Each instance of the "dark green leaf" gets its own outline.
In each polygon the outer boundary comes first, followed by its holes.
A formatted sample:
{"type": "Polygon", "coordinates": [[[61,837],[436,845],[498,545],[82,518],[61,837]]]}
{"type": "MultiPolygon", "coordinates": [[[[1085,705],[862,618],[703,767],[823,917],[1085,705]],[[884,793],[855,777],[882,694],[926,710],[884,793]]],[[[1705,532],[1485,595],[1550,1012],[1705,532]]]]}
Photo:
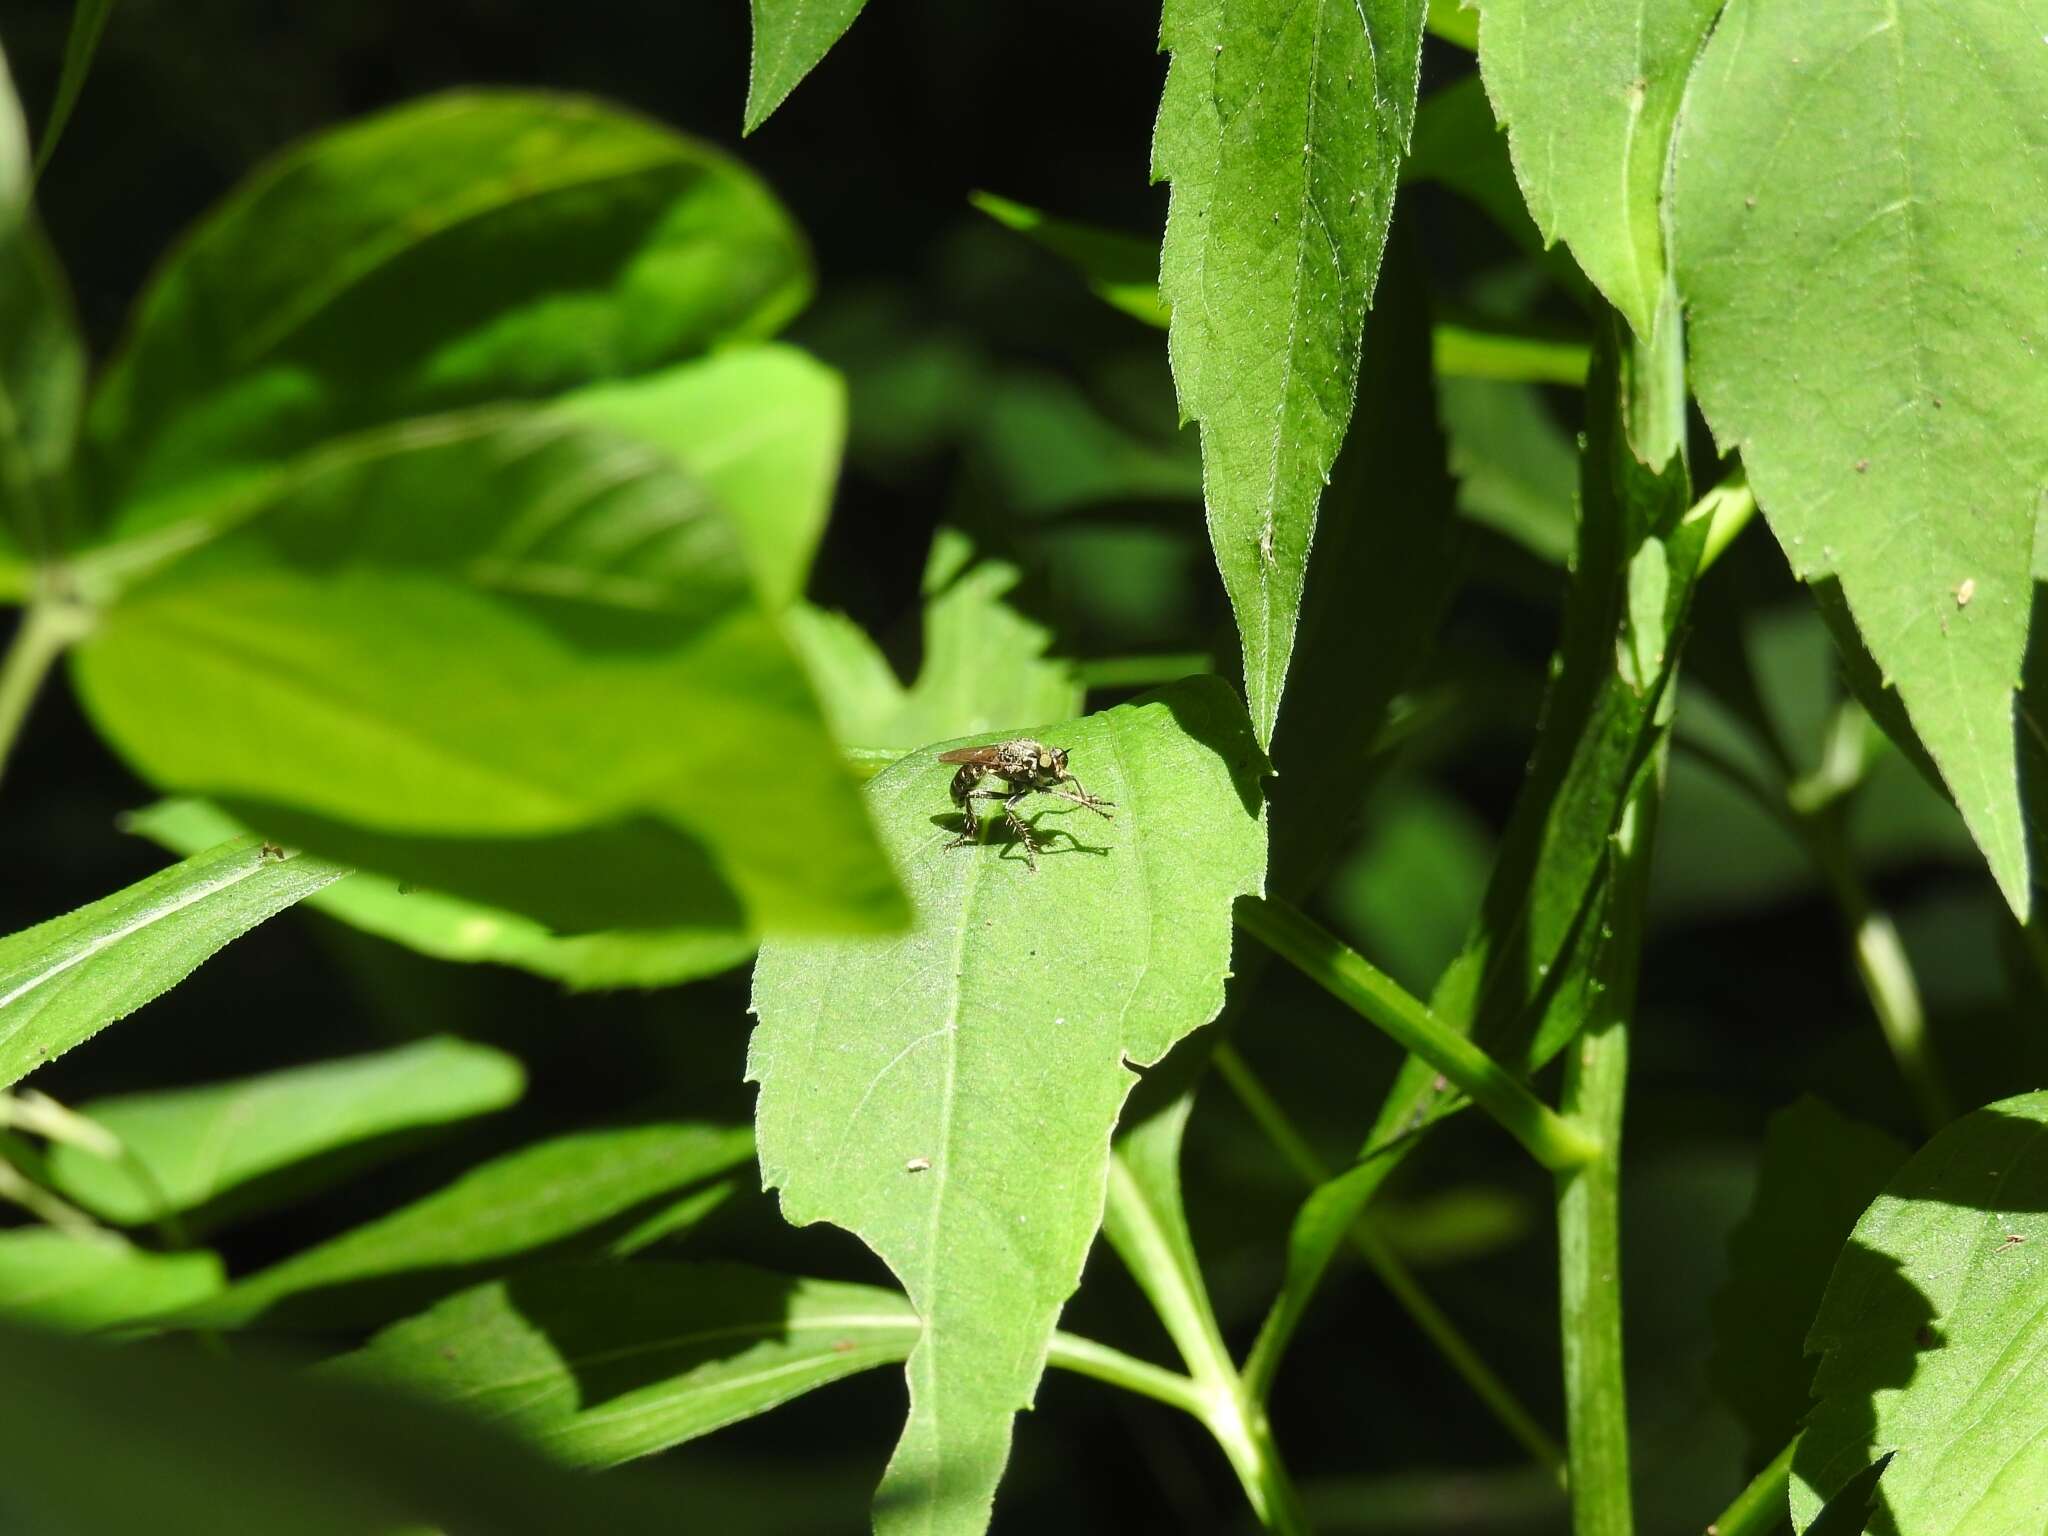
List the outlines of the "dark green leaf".
{"type": "MultiPolygon", "coordinates": [[[[155,1321],[166,1327],[224,1330],[250,1326],[335,1328],[379,1323],[505,1267],[508,1261],[547,1252],[578,1237],[586,1248],[626,1231],[625,1247],[639,1247],[630,1234],[681,1191],[732,1169],[748,1157],[752,1139],[745,1129],[675,1121],[572,1134],[517,1150],[482,1165],[428,1196],[234,1283],[219,1296],[155,1321]]],[[[721,1202],[730,1189],[714,1185],[690,1209],[699,1219],[721,1202]]],[[[681,1228],[671,1220],[663,1235],[681,1228]]]]}
{"type": "Polygon", "coordinates": [[[905,940],[769,943],[756,967],[749,1078],[762,1084],[758,1112],[763,1172],[795,1224],[827,1220],[858,1233],[899,1274],[926,1327],[910,1365],[911,1415],[877,1499],[879,1529],[980,1532],[1009,1450],[1011,1416],[1031,1400],[1055,1322],[1100,1222],[1110,1132],[1134,1079],[1126,1063],[1150,1064],[1217,1011],[1229,958],[1231,898],[1262,887],[1265,850],[1257,781],[1264,765],[1233,694],[1214,678],[1191,680],[1138,703],[1032,733],[1072,752],[1072,767],[1091,792],[1117,803],[1113,821],[1043,798],[1022,807],[1047,841],[1034,874],[997,819],[981,846],[946,847],[958,822],[946,795],[952,768],[923,751],[886,770],[869,785],[871,801],[913,893],[917,925],[905,940]]]}
{"type": "Polygon", "coordinates": [[[47,166],[77,103],[106,23],[114,8],[114,0],[75,0],[71,25],[55,97],[51,105],[36,152],[35,173],[39,177],[47,166]]]}
{"type": "Polygon", "coordinates": [[[1352,413],[1363,330],[1416,107],[1423,0],[1260,0],[1227,13],[1211,0],[1167,0],[1161,41],[1173,54],[1154,143],[1155,178],[1172,180],[1173,193],[1162,258],[1161,293],[1174,312],[1169,344],[1184,417],[1200,422],[1211,543],[1239,625],[1251,718],[1261,743],[1271,739],[1294,642],[1316,512],[1352,413]]]}
{"type": "Polygon", "coordinates": [[[1160,252],[1156,243],[1118,232],[1055,217],[1039,209],[982,191],[970,195],[973,205],[1008,228],[1024,234],[1077,268],[1099,298],[1145,324],[1165,329],[1171,316],[1159,293],[1160,252]]]}
{"type": "Polygon", "coordinates": [[[1568,437],[1547,412],[1540,391],[1530,384],[1440,377],[1437,388],[1446,433],[1450,440],[1451,468],[1459,483],[1459,511],[1509,538],[1547,562],[1561,567],[1569,560],[1575,541],[1577,457],[1568,437]]]}
{"type": "Polygon", "coordinates": [[[751,0],[754,34],[751,75],[744,117],[744,131],[750,133],[760,126],[848,29],[864,7],[866,0],[751,0]]]}
{"type": "Polygon", "coordinates": [[[81,1332],[106,1327],[194,1303],[218,1291],[225,1280],[219,1259],[208,1251],[154,1254],[112,1234],[69,1233],[47,1228],[24,1228],[0,1233],[0,1314],[9,1320],[81,1332]]]}
{"type": "Polygon", "coordinates": [[[110,1161],[77,1144],[60,1144],[52,1150],[49,1172],[60,1194],[107,1220],[131,1226],[182,1213],[190,1230],[191,1214],[204,1208],[202,1226],[251,1209],[252,1182],[275,1183],[275,1176],[322,1154],[355,1151],[358,1156],[330,1168],[317,1182],[261,1191],[266,1204],[361,1171],[376,1154],[387,1158],[404,1146],[399,1142],[378,1154],[377,1140],[486,1113],[517,1100],[525,1080],[519,1062],[495,1050],[442,1036],[377,1054],[293,1068],[235,1082],[88,1101],[75,1107],[119,1140],[126,1156],[110,1161]]]}
{"type": "Polygon", "coordinates": [[[166,991],[235,937],[346,874],[346,869],[310,856],[275,857],[253,836],[213,847],[111,896],[0,940],[0,1087],[5,1087],[166,991]]]}

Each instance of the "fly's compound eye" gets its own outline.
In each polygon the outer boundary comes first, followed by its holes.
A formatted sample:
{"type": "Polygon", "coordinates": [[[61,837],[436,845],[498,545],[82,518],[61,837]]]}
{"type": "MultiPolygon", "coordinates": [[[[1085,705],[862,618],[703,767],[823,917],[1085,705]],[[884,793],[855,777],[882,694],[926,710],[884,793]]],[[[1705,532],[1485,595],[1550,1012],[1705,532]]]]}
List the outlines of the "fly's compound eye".
{"type": "Polygon", "coordinates": [[[1038,766],[1041,771],[1053,771],[1058,765],[1056,755],[1041,748],[1038,754],[1038,766]]]}

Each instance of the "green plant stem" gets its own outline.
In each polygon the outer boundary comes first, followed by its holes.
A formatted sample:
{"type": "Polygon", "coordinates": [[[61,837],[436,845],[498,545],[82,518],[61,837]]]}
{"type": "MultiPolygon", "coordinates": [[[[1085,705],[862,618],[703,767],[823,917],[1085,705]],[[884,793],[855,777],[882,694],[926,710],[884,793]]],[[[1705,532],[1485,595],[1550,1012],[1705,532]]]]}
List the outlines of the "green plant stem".
{"type": "Polygon", "coordinates": [[[1788,1523],[1788,1487],[1791,1465],[1799,1441],[1795,1438],[1743,1489],[1717,1519],[1707,1526],[1707,1536],[1768,1536],[1788,1523]]]}
{"type": "Polygon", "coordinates": [[[1308,1529],[1298,1495],[1280,1459],[1261,1402],[1251,1395],[1232,1361],[1192,1257],[1160,1218],[1120,1157],[1111,1158],[1104,1226],[1121,1257],[1151,1302],[1187,1366],[1196,1404],[1188,1409],[1204,1423],[1226,1455],[1263,1527],[1281,1536],[1306,1536],[1308,1529]]]}
{"type": "Polygon", "coordinates": [[[1062,1331],[1054,1334],[1048,1351],[1048,1365],[1113,1385],[1175,1407],[1199,1419],[1205,1419],[1207,1403],[1198,1385],[1189,1377],[1140,1360],[1110,1346],[1062,1331]]]}
{"type": "Polygon", "coordinates": [[[1238,924],[1431,1067],[1501,1124],[1546,1168],[1560,1172],[1583,1165],[1598,1157],[1602,1147],[1586,1130],[1550,1109],[1517,1078],[1361,956],[1289,904],[1275,898],[1239,900],[1235,911],[1238,924]]]}
{"type": "Polygon", "coordinates": [[[14,637],[0,663],[0,778],[4,775],[10,752],[43,681],[64,650],[81,632],[76,612],[69,604],[40,600],[31,604],[23,613],[14,637]]]}
{"type": "MultiPolygon", "coordinates": [[[[1470,1388],[1540,1466],[1563,1479],[1564,1452],[1426,1292],[1370,1220],[1361,1217],[1350,1229],[1350,1242],[1394,1298],[1470,1388]]],[[[1213,1059],[1216,1070],[1280,1154],[1311,1189],[1329,1180],[1332,1172],[1307,1143],[1238,1052],[1227,1044],[1218,1047],[1213,1059]]],[[[1247,1386],[1262,1402],[1268,1395],[1271,1383],[1263,1378],[1272,1367],[1260,1370],[1260,1361],[1278,1362],[1271,1351],[1255,1355],[1247,1370],[1247,1386]]]]}

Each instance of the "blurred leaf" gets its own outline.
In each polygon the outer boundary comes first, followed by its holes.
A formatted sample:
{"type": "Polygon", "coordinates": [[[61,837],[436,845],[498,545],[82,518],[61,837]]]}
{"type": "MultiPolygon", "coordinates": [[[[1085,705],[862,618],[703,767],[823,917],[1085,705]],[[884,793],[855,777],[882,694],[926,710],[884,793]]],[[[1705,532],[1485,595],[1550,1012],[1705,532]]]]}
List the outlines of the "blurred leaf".
{"type": "Polygon", "coordinates": [[[1262,886],[1261,759],[1233,694],[1214,678],[1187,681],[1144,701],[1033,733],[1068,750],[1088,790],[1118,804],[1114,821],[1066,815],[1058,801],[1025,805],[1025,814],[1058,823],[1034,875],[999,825],[980,847],[950,848],[949,767],[922,753],[883,771],[868,791],[914,896],[918,924],[907,939],[767,944],[756,967],[749,1079],[759,1083],[762,1172],[795,1225],[828,1219],[859,1234],[902,1279],[926,1327],[909,1367],[912,1412],[877,1499],[878,1529],[981,1530],[1009,1450],[1011,1416],[1031,1400],[1058,1312],[1075,1285],[1101,1215],[1109,1134],[1134,1079],[1125,1062],[1148,1066],[1218,1009],[1230,951],[1230,900],[1262,886]]]}
{"type": "Polygon", "coordinates": [[[72,19],[56,93],[49,110],[36,153],[34,171],[37,178],[45,171],[79,98],[106,23],[114,8],[114,0],[74,0],[72,19]]]}
{"type": "Polygon", "coordinates": [[[1583,384],[1589,361],[1588,348],[1581,342],[1442,322],[1433,333],[1434,362],[1437,373],[1444,378],[1513,381],[1577,386],[1583,384]]]}
{"type": "Polygon", "coordinates": [[[168,990],[226,944],[263,921],[346,874],[345,869],[311,856],[274,857],[252,836],[214,847],[101,900],[0,940],[0,1087],[7,1086],[168,990]]]}
{"type": "MultiPolygon", "coordinates": [[[[752,955],[756,941],[731,927],[736,915],[726,903],[709,912],[674,887],[677,863],[695,856],[688,843],[656,824],[637,821],[580,835],[455,844],[384,837],[266,807],[261,814],[288,839],[329,842],[355,871],[308,899],[309,906],[350,925],[444,961],[500,963],[556,979],[575,989],[666,986],[729,969],[752,955]],[[653,923],[665,897],[677,926],[589,928],[609,917],[653,923]],[[472,895],[412,883],[435,877],[472,895]],[[379,864],[414,874],[377,873],[363,866],[379,864]]],[[[166,800],[125,817],[123,826],[179,853],[248,832],[245,822],[208,801],[166,800]]]]}
{"type": "Polygon", "coordinates": [[[518,882],[517,841],[658,820],[665,880],[614,894],[612,919],[553,931],[687,926],[736,938],[751,929],[888,926],[902,907],[798,663],[753,592],[736,542],[700,487],[648,448],[541,415],[492,411],[415,425],[309,462],[262,511],[132,588],[74,653],[74,675],[95,722],[135,768],[166,789],[213,797],[273,838],[299,813],[337,825],[292,824],[309,845],[390,875],[518,910],[478,885],[479,867],[518,882]]]}
{"type": "Polygon", "coordinates": [[[1161,295],[1174,311],[1169,344],[1184,417],[1200,422],[1210,536],[1240,630],[1251,719],[1261,744],[1270,741],[1291,654],[1317,508],[1353,410],[1362,333],[1416,109],[1423,0],[1371,0],[1361,5],[1302,6],[1266,0],[1229,14],[1207,0],[1167,0],[1160,36],[1173,55],[1154,141],[1155,178],[1174,183],[1162,260],[1161,295]]]}
{"type": "Polygon", "coordinates": [[[2029,102],[2048,89],[2048,5],[1857,1],[1808,14],[1735,0],[1699,62],[1675,159],[1674,235],[1691,328],[1693,381],[1718,440],[1740,449],[1759,502],[1801,580],[1838,586],[1864,643],[1947,781],[2010,906],[2024,921],[2030,902],[2028,827],[2019,784],[2015,708],[2035,591],[2032,559],[2048,442],[2048,380],[2031,323],[2016,323],[2010,297],[2039,286],[2037,209],[2048,195],[2048,140],[2029,102]]]}
{"type": "Polygon", "coordinates": [[[624,1473],[600,1480],[570,1471],[457,1414],[351,1383],[313,1382],[252,1360],[102,1346],[8,1327],[0,1335],[11,1390],[0,1395],[0,1518],[12,1529],[78,1536],[215,1536],[228,1531],[284,1536],[354,1536],[421,1527],[506,1536],[556,1536],[572,1530],[602,1530],[609,1536],[673,1536],[686,1506],[680,1493],[640,1474],[624,1473]],[[109,1447],[118,1447],[119,1474],[109,1475],[109,1447]]]}
{"type": "Polygon", "coordinates": [[[1909,1149],[1890,1136],[1843,1116],[1821,1100],[1804,1096],[1771,1117],[1748,1213],[1729,1241],[1729,1275],[1712,1305],[1717,1348],[1708,1368],[1714,1388],[1748,1428],[1754,1452],[1767,1456],[1796,1436],[1809,1408],[1813,1362],[1805,1353],[1806,1338],[1839,1255],[1860,1215],[1906,1161],[1909,1149]]]}
{"type": "Polygon", "coordinates": [[[721,511],[732,521],[761,593],[772,608],[782,609],[801,595],[830,511],[846,431],[847,395],[840,376],[794,347],[767,345],[732,349],[643,378],[581,389],[561,402],[566,415],[642,440],[668,454],[710,493],[721,511]]]}
{"type": "Polygon", "coordinates": [[[381,1332],[364,1348],[325,1367],[321,1373],[399,1387],[515,1428],[556,1457],[581,1466],[609,1466],[660,1451],[759,1413],[833,1381],[907,1358],[921,1331],[917,1317],[900,1294],[875,1287],[790,1277],[735,1265],[635,1263],[540,1268],[464,1292],[381,1332]]]}
{"type": "Polygon", "coordinates": [[[1077,389],[1053,375],[1020,373],[996,375],[981,387],[981,406],[973,421],[974,443],[1009,504],[1019,511],[1038,517],[1115,502],[1198,500],[1202,493],[1202,473],[1196,443],[1183,436],[1156,443],[1111,423],[1077,389]]]}
{"type": "Polygon", "coordinates": [[[752,0],[754,42],[748,96],[743,120],[745,133],[755,132],[849,28],[867,0],[752,0]]]}
{"type": "Polygon", "coordinates": [[[1427,26],[1430,33],[1445,41],[1468,50],[1477,50],[1478,15],[1466,7],[1463,0],[1428,0],[1427,15],[1427,26]]]}
{"type": "MultiPolygon", "coordinates": [[[[489,1112],[516,1101],[525,1083],[519,1061],[492,1049],[447,1037],[435,1037],[380,1053],[292,1068],[234,1082],[89,1100],[75,1108],[120,1140],[127,1157],[111,1162],[74,1143],[54,1147],[49,1170],[57,1191],[105,1220],[129,1226],[156,1221],[169,1214],[203,1212],[207,1224],[309,1193],[306,1181],[270,1189],[248,1187],[324,1154],[353,1150],[376,1159],[376,1141],[489,1112]]],[[[317,1180],[315,1188],[362,1170],[367,1158],[358,1157],[317,1180]]]]}
{"type": "Polygon", "coordinates": [[[28,130],[4,55],[0,53],[0,239],[10,238],[29,208],[33,179],[28,130]]]}
{"type": "Polygon", "coordinates": [[[1371,1224],[1405,1262],[1417,1268],[1444,1267],[1488,1258],[1525,1240],[1536,1224],[1529,1202],[1509,1189],[1477,1185],[1447,1189],[1409,1200],[1383,1200],[1375,1205],[1371,1224]]]}
{"type": "Polygon", "coordinates": [[[1563,239],[1595,284],[1646,341],[1655,329],[1668,285],[1661,202],[1673,133],[1694,61],[1726,0],[1475,0],[1480,15],[1479,56],[1486,89],[1509,138],[1517,178],[1546,244],[1563,239]]]}
{"type": "Polygon", "coordinates": [[[1024,234],[1078,269],[1096,294],[1113,307],[1146,324],[1164,329],[1171,315],[1159,294],[1160,253],[1157,243],[1099,227],[1054,217],[1036,208],[985,192],[974,192],[968,199],[975,207],[1008,228],[1024,234]]]}
{"type": "Polygon", "coordinates": [[[1458,506],[1462,514],[1499,532],[1547,562],[1562,567],[1570,557],[1576,536],[1577,455],[1570,440],[1545,409],[1540,392],[1531,384],[1439,377],[1437,388],[1444,429],[1450,441],[1450,466],[1459,483],[1458,506]]]}
{"type": "Polygon", "coordinates": [[[1434,181],[1462,195],[1481,209],[1523,250],[1533,254],[1543,246],[1542,237],[1532,221],[1515,178],[1506,143],[1479,76],[1473,72],[1439,88],[1421,100],[1415,120],[1412,151],[1402,170],[1403,181],[1434,181]]]}
{"type": "Polygon", "coordinates": [[[377,1323],[476,1281],[518,1259],[538,1256],[579,1235],[594,1242],[597,1228],[646,1218],[648,1206],[733,1168],[748,1158],[753,1140],[745,1128],[675,1121],[575,1133],[524,1147],[476,1167],[436,1192],[233,1283],[221,1295],[153,1321],[167,1327],[222,1331],[250,1326],[337,1328],[377,1323]]]}
{"type": "Polygon", "coordinates": [[[103,1328],[195,1302],[218,1291],[225,1282],[221,1264],[213,1253],[201,1251],[160,1254],[144,1250],[113,1234],[69,1233],[47,1228],[20,1228],[0,1233],[0,1315],[10,1321],[75,1331],[103,1328]]]}
{"type": "Polygon", "coordinates": [[[266,471],[326,440],[414,417],[507,398],[538,399],[584,383],[643,374],[727,340],[772,334],[809,295],[808,261],[798,233],[763,186],[727,156],[641,118],[577,98],[481,91],[427,98],[323,134],[286,151],[207,217],[163,268],[137,308],[134,333],[95,398],[88,429],[101,466],[100,498],[121,538],[156,530],[173,542],[232,518],[236,501],[261,494],[266,471]]]}
{"type": "Polygon", "coordinates": [[[1492,839],[1485,825],[1457,800],[1422,784],[1395,785],[1370,799],[1360,844],[1333,871],[1322,897],[1341,935],[1409,990],[1425,995],[1460,949],[1484,892],[1492,855],[1492,839]]]}
{"type": "Polygon", "coordinates": [[[1883,1476],[1878,1529],[1921,1536],[2031,1530],[2048,1500],[2048,1402],[2028,1367],[2048,1346],[2048,1315],[2042,1308],[2043,1265],[2048,1259],[2048,1164],[2041,1158],[2048,1092],[2004,1100],[1952,1123],[1920,1150],[1864,1213],[1836,1263],[1806,1344],[1821,1357],[1812,1388],[1817,1400],[1795,1456],[1791,1498],[1795,1526],[1805,1530],[1823,1505],[1864,1468],[1893,1452],[1883,1476]]]}

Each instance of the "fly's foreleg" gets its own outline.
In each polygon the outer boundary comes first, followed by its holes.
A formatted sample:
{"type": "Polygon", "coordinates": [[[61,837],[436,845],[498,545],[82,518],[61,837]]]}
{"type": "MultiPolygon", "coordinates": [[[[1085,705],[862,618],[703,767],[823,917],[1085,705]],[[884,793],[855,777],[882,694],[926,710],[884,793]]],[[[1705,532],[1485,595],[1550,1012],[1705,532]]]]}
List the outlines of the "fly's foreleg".
{"type": "Polygon", "coordinates": [[[1112,809],[1116,803],[1100,799],[1087,793],[1078,780],[1070,775],[1064,782],[1072,785],[1072,792],[1059,787],[1047,788],[1043,792],[1088,808],[1107,819],[1113,819],[1112,809]]]}

